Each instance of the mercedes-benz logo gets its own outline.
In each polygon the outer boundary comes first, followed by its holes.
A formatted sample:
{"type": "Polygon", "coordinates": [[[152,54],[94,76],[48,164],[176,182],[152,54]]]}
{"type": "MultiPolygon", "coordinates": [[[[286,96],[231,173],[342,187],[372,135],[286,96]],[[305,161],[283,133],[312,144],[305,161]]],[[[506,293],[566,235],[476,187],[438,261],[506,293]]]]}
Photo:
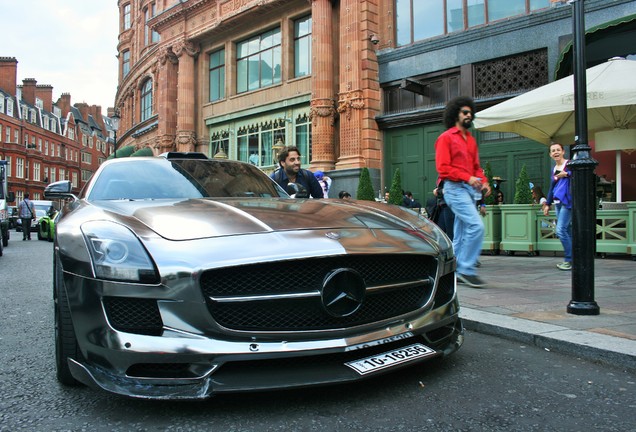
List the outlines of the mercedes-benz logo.
{"type": "Polygon", "coordinates": [[[356,312],[362,306],[366,291],[366,286],[362,277],[356,270],[349,268],[340,268],[330,272],[324,279],[322,290],[322,302],[326,312],[335,317],[346,317],[356,312]]]}

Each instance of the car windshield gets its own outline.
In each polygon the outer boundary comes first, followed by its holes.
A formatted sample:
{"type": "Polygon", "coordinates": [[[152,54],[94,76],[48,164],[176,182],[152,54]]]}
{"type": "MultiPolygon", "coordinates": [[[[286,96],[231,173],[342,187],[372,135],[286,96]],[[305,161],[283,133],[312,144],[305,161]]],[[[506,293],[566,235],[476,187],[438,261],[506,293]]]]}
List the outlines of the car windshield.
{"type": "Polygon", "coordinates": [[[118,163],[112,163],[103,167],[88,189],[88,200],[151,199],[221,198],[236,197],[278,197],[287,195],[269,177],[257,168],[251,165],[234,161],[226,161],[198,159],[183,159],[169,160],[162,158],[135,158],[118,163]]]}

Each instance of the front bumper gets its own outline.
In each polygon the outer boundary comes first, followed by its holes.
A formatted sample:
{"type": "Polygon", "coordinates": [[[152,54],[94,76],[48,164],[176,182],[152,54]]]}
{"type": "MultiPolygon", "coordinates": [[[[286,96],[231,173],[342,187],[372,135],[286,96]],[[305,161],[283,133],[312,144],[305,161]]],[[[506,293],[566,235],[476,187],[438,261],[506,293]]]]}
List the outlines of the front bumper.
{"type": "MultiPolygon", "coordinates": [[[[111,370],[92,364],[69,359],[72,374],[79,381],[92,387],[127,396],[150,399],[204,399],[216,394],[238,392],[272,390],[341,383],[361,380],[426,361],[429,357],[404,363],[363,376],[344,364],[348,362],[416,343],[421,343],[436,350],[434,357],[448,356],[458,350],[462,346],[464,329],[461,321],[455,313],[435,328],[420,328],[416,331],[404,331],[404,327],[411,327],[414,322],[356,339],[367,342],[353,343],[345,339],[316,342],[288,343],[284,341],[260,344],[250,343],[221,343],[226,349],[233,345],[236,351],[220,354],[216,349],[206,352],[182,354],[160,352],[134,353],[140,361],[167,361],[171,363],[138,363],[140,372],[145,366],[145,374],[154,369],[155,376],[137,377],[119,374],[111,370]],[[386,336],[394,332],[393,337],[386,336]],[[397,340],[385,343],[393,338],[397,340]]],[[[206,341],[202,344],[188,344],[188,351],[194,351],[204,344],[213,349],[216,341],[206,341]]],[[[147,337],[150,345],[152,337],[147,337]]],[[[139,348],[151,349],[147,346],[139,348]]]]}

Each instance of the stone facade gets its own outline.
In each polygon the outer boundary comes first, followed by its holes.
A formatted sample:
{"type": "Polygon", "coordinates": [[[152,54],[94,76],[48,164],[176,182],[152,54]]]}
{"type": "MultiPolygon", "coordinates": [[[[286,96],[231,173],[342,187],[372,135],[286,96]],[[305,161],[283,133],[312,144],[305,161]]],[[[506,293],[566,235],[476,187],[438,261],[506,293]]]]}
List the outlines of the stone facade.
{"type": "MultiPolygon", "coordinates": [[[[416,106],[412,109],[390,112],[389,91],[409,80],[416,88],[432,78],[448,81],[444,84],[456,86],[457,92],[475,97],[480,109],[555,79],[562,51],[571,37],[571,8],[561,1],[550,2],[550,7],[398,47],[396,0],[139,0],[119,0],[120,16],[119,54],[120,58],[120,82],[115,104],[122,117],[121,146],[150,147],[155,154],[171,150],[200,151],[210,156],[224,154],[233,159],[247,160],[256,149],[258,163],[266,172],[276,167],[275,150],[283,144],[311,149],[303,165],[322,170],[335,179],[334,197],[341,188],[354,193],[360,168],[368,167],[377,190],[389,185],[395,168],[407,170],[402,176],[404,185],[423,203],[435,180],[433,142],[440,130],[443,103],[416,106]],[[241,73],[239,45],[275,29],[280,36],[280,69],[274,82],[239,91],[241,73]],[[494,86],[486,77],[476,81],[475,72],[502,65],[501,59],[509,57],[519,64],[530,64],[535,53],[539,59],[534,73],[521,76],[522,84],[494,86]],[[295,71],[295,24],[304,17],[311,17],[311,73],[299,76],[295,71]],[[221,52],[224,77],[221,97],[211,98],[211,55],[221,52]],[[149,79],[153,85],[152,111],[145,111],[142,90],[149,79]],[[480,94],[493,88],[501,94],[480,94]],[[148,37],[155,31],[159,38],[148,37]]],[[[529,163],[536,178],[547,176],[549,161],[535,143],[529,160],[524,152],[500,153],[507,147],[499,144],[484,148],[496,167],[513,176],[523,163],[529,163]]],[[[588,27],[634,13],[634,0],[586,0],[588,27]]]]}

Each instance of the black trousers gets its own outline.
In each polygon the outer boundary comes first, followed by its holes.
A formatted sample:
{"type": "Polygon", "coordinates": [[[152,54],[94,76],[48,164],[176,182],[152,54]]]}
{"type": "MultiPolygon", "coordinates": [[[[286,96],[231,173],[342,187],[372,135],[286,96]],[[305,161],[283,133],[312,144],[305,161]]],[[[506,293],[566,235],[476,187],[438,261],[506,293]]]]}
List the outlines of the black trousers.
{"type": "Polygon", "coordinates": [[[23,239],[30,239],[31,233],[31,229],[32,219],[30,218],[21,218],[22,223],[23,239]]]}

